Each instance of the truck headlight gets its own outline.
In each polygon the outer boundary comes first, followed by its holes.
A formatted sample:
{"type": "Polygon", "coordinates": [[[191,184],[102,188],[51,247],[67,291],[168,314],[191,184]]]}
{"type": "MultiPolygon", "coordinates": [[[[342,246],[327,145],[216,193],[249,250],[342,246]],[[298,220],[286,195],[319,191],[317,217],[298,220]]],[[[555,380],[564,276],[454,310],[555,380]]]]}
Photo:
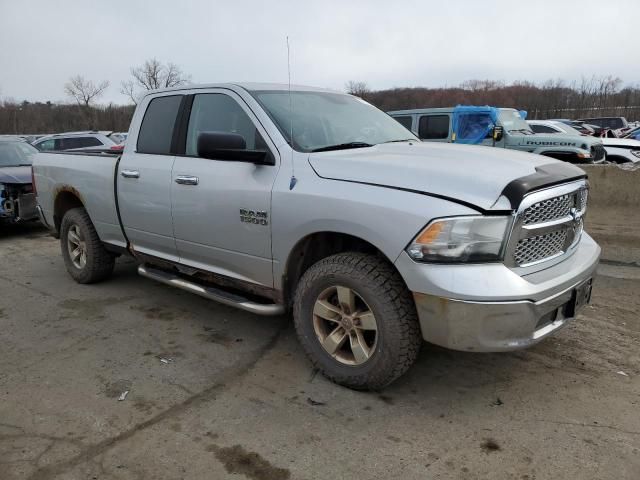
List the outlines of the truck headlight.
{"type": "Polygon", "coordinates": [[[406,249],[410,257],[416,261],[448,263],[457,262],[485,262],[498,261],[503,258],[505,241],[507,237],[507,230],[511,222],[511,217],[501,216],[470,216],[438,219],[431,222],[420,232],[406,249]]]}

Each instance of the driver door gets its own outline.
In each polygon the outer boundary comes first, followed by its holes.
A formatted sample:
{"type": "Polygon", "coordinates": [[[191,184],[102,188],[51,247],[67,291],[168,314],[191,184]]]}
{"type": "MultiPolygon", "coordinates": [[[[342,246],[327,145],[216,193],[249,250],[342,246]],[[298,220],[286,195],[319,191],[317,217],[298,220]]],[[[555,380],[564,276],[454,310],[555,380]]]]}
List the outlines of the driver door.
{"type": "Polygon", "coordinates": [[[271,243],[271,192],[279,167],[277,152],[253,114],[238,95],[228,90],[215,89],[193,95],[186,136],[185,154],[177,156],[173,167],[171,189],[173,225],[180,263],[240,280],[273,287],[271,243]],[[245,140],[247,149],[270,149],[276,160],[276,165],[257,165],[245,162],[199,158],[197,151],[197,139],[200,132],[239,133],[245,140]]]}

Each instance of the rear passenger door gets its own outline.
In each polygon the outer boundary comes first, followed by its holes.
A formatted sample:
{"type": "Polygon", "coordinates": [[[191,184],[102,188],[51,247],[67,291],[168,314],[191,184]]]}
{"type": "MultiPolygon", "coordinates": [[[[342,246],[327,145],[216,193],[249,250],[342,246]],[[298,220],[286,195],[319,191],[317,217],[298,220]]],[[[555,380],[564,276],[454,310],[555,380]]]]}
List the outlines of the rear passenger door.
{"type": "Polygon", "coordinates": [[[117,187],[120,216],[127,237],[136,251],[150,255],[174,261],[179,261],[174,236],[171,209],[172,170],[175,157],[172,148],[174,130],[184,95],[179,95],[157,96],[147,100],[147,108],[143,104],[138,108],[145,113],[141,119],[137,114],[132,123],[132,132],[137,132],[136,137],[132,136],[126,146],[118,167],[117,187]]]}
{"type": "Polygon", "coordinates": [[[418,135],[421,140],[436,142],[446,142],[450,141],[450,136],[451,122],[450,115],[446,114],[433,114],[431,115],[423,115],[419,117],[418,128],[418,135]]]}
{"type": "Polygon", "coordinates": [[[174,164],[171,187],[172,211],[176,242],[181,263],[246,282],[273,287],[271,243],[271,191],[279,166],[277,151],[260,124],[245,102],[234,92],[224,89],[216,89],[193,95],[186,128],[183,155],[178,155],[174,164]],[[242,162],[200,158],[197,151],[198,135],[203,132],[232,133],[242,135],[246,143],[246,150],[269,150],[275,159],[277,165],[260,165],[242,162]]]}

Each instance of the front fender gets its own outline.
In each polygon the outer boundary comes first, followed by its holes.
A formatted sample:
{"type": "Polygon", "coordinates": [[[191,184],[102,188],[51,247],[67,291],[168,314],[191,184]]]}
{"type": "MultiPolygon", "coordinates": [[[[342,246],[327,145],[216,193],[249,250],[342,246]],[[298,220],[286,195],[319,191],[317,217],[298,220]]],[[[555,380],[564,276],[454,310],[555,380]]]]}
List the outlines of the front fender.
{"type": "Polygon", "coordinates": [[[322,232],[343,233],[366,241],[374,246],[393,263],[411,240],[432,218],[461,215],[478,215],[477,210],[446,200],[390,188],[358,184],[336,180],[318,179],[311,181],[300,181],[294,190],[274,190],[272,200],[272,223],[274,270],[274,284],[276,289],[282,289],[282,279],[290,253],[301,240],[310,235],[322,232]]]}

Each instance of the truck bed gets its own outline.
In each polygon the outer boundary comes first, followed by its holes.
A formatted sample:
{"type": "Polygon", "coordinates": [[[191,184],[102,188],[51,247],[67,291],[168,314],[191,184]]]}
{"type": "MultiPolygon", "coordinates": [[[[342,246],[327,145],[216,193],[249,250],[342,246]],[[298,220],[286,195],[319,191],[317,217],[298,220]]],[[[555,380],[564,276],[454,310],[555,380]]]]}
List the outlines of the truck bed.
{"type": "Polygon", "coordinates": [[[36,155],[34,162],[34,175],[36,180],[38,200],[45,220],[51,228],[59,228],[60,219],[54,217],[55,206],[54,199],[65,201],[65,195],[58,195],[67,191],[70,195],[66,199],[76,196],[82,201],[92,220],[99,236],[103,241],[126,248],[126,241],[119,222],[115,190],[115,174],[121,153],[93,152],[43,152],[36,155]]]}

